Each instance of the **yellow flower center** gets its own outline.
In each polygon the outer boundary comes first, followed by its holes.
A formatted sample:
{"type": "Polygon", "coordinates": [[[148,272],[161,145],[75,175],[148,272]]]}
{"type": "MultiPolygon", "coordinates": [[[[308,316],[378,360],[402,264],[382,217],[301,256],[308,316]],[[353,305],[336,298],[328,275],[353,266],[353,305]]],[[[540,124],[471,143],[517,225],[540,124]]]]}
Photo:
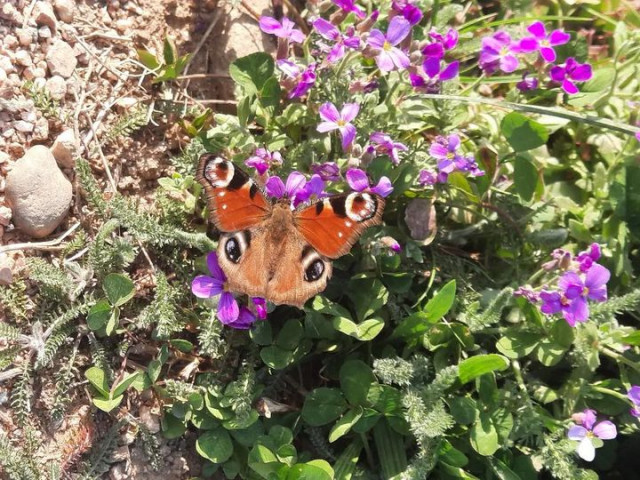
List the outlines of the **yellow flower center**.
{"type": "Polygon", "coordinates": [[[582,294],[584,296],[588,296],[589,292],[589,288],[585,286],[583,289],[582,294]]]}
{"type": "Polygon", "coordinates": [[[383,50],[388,51],[390,51],[392,49],[392,45],[387,41],[385,41],[383,45],[383,50]]]}
{"type": "Polygon", "coordinates": [[[337,121],[337,125],[341,127],[345,125],[346,123],[343,119],[340,119],[337,121]]]}
{"type": "Polygon", "coordinates": [[[505,46],[501,48],[500,52],[500,56],[505,56],[509,54],[509,47],[507,46],[505,46]]]}
{"type": "Polygon", "coordinates": [[[540,45],[543,47],[549,47],[550,45],[549,41],[545,39],[540,42],[540,45]]]}
{"type": "Polygon", "coordinates": [[[570,302],[568,298],[566,296],[562,295],[560,301],[563,306],[565,306],[569,304],[570,302]]]}
{"type": "Polygon", "coordinates": [[[448,152],[446,155],[446,158],[450,160],[454,158],[455,156],[456,155],[452,152],[448,152]]]}

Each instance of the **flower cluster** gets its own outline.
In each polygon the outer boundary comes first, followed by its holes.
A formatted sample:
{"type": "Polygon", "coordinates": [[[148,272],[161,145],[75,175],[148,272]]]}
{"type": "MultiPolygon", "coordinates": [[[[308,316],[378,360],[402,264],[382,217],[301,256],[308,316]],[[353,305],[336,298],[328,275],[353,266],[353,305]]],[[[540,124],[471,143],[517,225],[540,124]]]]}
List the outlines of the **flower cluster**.
{"type": "MultiPolygon", "coordinates": [[[[500,30],[482,39],[482,46],[479,58],[479,66],[487,74],[492,74],[499,70],[505,73],[512,73],[518,69],[522,60],[526,61],[529,54],[538,54],[531,67],[543,74],[548,64],[554,64],[557,60],[557,55],[555,47],[568,43],[571,38],[569,34],[559,29],[548,33],[543,22],[537,21],[526,27],[529,35],[515,41],[507,31],[500,30]]],[[[548,72],[550,80],[559,85],[567,94],[574,94],[579,91],[576,82],[583,82],[589,80],[592,76],[592,69],[590,64],[580,64],[574,57],[568,57],[563,64],[556,64],[551,66],[548,72]]],[[[532,90],[538,88],[539,78],[529,77],[529,72],[524,72],[522,81],[517,83],[516,87],[522,91],[532,90]]]]}
{"type": "Polygon", "coordinates": [[[585,409],[584,411],[573,415],[572,419],[575,423],[569,428],[568,435],[569,439],[579,442],[575,450],[581,458],[587,461],[592,461],[595,457],[595,449],[602,446],[602,440],[607,440],[616,438],[617,434],[617,430],[615,426],[612,422],[607,420],[596,423],[596,412],[591,409],[585,409]]]}
{"type": "Polygon", "coordinates": [[[446,137],[438,136],[430,146],[429,153],[437,162],[438,171],[424,170],[420,171],[418,182],[422,185],[432,185],[436,183],[444,183],[448,180],[448,176],[455,171],[459,171],[474,176],[480,176],[484,175],[484,171],[480,170],[474,158],[473,154],[464,154],[460,148],[461,143],[460,138],[457,134],[452,134],[446,137]]]}
{"type": "Polygon", "coordinates": [[[607,268],[597,263],[601,255],[600,246],[594,243],[586,250],[574,257],[567,250],[557,249],[552,253],[553,260],[544,264],[543,269],[550,272],[556,271],[561,272],[557,278],[556,288],[550,288],[547,284],[538,292],[524,285],[515,292],[515,296],[521,296],[533,303],[541,303],[540,308],[541,312],[547,315],[561,313],[572,328],[576,323],[588,321],[589,315],[589,301],[602,302],[607,301],[607,284],[610,278],[610,273],[607,268]]]}

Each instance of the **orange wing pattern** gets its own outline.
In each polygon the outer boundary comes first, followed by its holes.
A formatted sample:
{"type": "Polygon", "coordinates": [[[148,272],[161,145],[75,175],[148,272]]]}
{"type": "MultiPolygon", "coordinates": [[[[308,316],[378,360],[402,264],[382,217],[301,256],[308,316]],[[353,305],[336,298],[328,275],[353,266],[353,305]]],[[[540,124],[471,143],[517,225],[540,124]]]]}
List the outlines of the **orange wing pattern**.
{"type": "Polygon", "coordinates": [[[331,259],[337,258],[348,253],[352,246],[367,227],[380,224],[385,202],[381,196],[372,193],[358,192],[332,196],[296,212],[294,219],[298,230],[314,249],[322,255],[331,259]]]}
{"type": "Polygon", "coordinates": [[[205,153],[200,158],[196,178],[203,186],[206,192],[208,205],[212,219],[218,229],[224,232],[232,232],[253,227],[263,221],[269,214],[271,210],[271,205],[265,198],[258,187],[248,175],[237,167],[231,162],[215,154],[205,153]]]}

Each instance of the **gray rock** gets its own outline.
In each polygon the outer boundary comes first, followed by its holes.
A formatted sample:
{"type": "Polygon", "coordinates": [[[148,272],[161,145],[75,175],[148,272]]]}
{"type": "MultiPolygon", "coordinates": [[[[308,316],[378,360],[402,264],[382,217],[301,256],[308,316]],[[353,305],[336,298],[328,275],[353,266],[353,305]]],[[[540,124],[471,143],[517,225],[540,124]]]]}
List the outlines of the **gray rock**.
{"type": "Polygon", "coordinates": [[[12,217],[12,213],[11,209],[5,206],[0,206],[0,225],[4,226],[8,226],[10,222],[12,217]]]}
{"type": "Polygon", "coordinates": [[[46,91],[49,93],[54,100],[59,100],[63,99],[66,95],[67,87],[65,79],[58,75],[56,75],[47,79],[45,86],[46,91]]]}
{"type": "Polygon", "coordinates": [[[59,19],[64,22],[69,23],[73,22],[75,3],[73,0],[54,0],[54,7],[59,19]]]}
{"type": "Polygon", "coordinates": [[[54,13],[53,8],[50,3],[44,1],[40,1],[35,4],[32,15],[35,19],[37,25],[45,25],[50,28],[51,32],[55,33],[57,28],[57,21],[54,13]]]}
{"type": "Polygon", "coordinates": [[[28,133],[32,132],[34,128],[34,124],[33,123],[22,120],[17,120],[19,121],[14,122],[13,127],[18,131],[24,133],[28,133]]]}
{"type": "Polygon", "coordinates": [[[5,254],[0,254],[0,285],[7,285],[11,284],[13,278],[12,271],[14,264],[13,259],[5,254]]]}
{"type": "Polygon", "coordinates": [[[65,78],[69,78],[73,73],[77,65],[77,61],[72,47],[67,43],[61,40],[59,40],[52,44],[47,53],[46,58],[48,67],[52,75],[59,75],[65,78]]]}
{"type": "Polygon", "coordinates": [[[76,150],[75,135],[73,129],[68,129],[59,134],[51,148],[51,151],[59,166],[63,168],[75,168],[75,156],[76,150]]]}
{"type": "Polygon", "coordinates": [[[15,24],[19,24],[23,23],[24,18],[22,14],[16,9],[16,7],[9,2],[3,2],[2,8],[0,10],[0,18],[3,18],[15,24]]]}
{"type": "Polygon", "coordinates": [[[6,200],[13,212],[13,224],[26,233],[37,238],[45,237],[55,230],[67,214],[72,198],[72,188],[71,184],[59,169],[52,153],[44,145],[36,145],[29,149],[14,165],[7,177],[6,190],[6,200]]]}
{"type": "Polygon", "coordinates": [[[52,37],[52,33],[50,29],[45,25],[44,25],[39,28],[38,29],[38,37],[41,39],[48,39],[52,37]]]}

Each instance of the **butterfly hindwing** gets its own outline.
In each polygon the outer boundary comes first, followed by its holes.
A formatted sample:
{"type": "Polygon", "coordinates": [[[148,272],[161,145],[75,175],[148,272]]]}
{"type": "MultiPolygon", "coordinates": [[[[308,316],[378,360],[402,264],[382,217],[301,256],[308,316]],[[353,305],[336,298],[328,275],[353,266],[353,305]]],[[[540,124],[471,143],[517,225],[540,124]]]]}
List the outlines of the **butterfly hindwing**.
{"type": "Polygon", "coordinates": [[[200,158],[196,178],[203,186],[207,196],[207,200],[212,219],[218,229],[225,232],[232,232],[246,229],[259,224],[268,216],[271,206],[253,180],[244,172],[227,159],[211,153],[205,153],[200,158]]]}
{"type": "Polygon", "coordinates": [[[351,193],[331,196],[299,211],[295,215],[294,219],[296,227],[310,245],[323,256],[334,259],[346,254],[362,233],[368,227],[380,224],[385,202],[383,198],[377,194],[366,192],[353,192],[351,193]]]}

